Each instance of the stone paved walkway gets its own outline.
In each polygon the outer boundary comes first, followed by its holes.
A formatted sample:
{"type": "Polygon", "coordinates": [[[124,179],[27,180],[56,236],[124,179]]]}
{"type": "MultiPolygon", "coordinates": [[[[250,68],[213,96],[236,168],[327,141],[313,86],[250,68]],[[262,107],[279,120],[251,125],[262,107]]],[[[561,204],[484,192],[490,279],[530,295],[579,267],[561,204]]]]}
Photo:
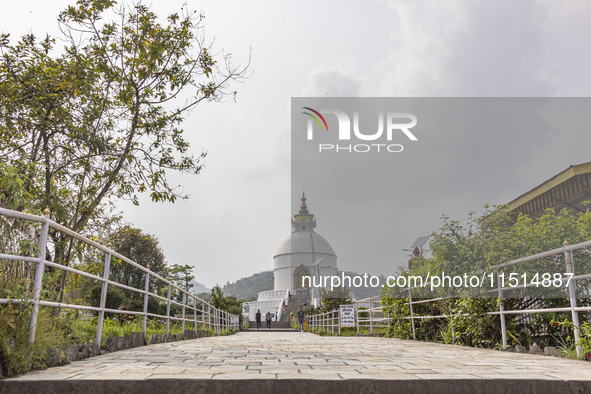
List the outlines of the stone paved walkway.
{"type": "Polygon", "coordinates": [[[307,333],[255,332],[244,332],[231,336],[205,338],[147,346],[104,355],[62,366],[33,372],[3,382],[32,381],[130,380],[175,379],[190,380],[297,379],[320,380],[356,380],[360,379],[408,381],[423,380],[481,380],[492,381],[496,380],[576,381],[588,388],[591,381],[591,363],[545,356],[538,356],[456,346],[373,337],[322,337],[307,333]]]}
{"type": "Polygon", "coordinates": [[[526,355],[457,346],[372,337],[323,337],[310,334],[266,332],[258,333],[254,332],[153,345],[108,354],[62,366],[34,372],[15,378],[20,380],[51,379],[145,379],[164,378],[235,379],[285,378],[332,379],[370,378],[375,379],[440,379],[444,378],[463,379],[479,378],[500,379],[510,378],[559,380],[576,379],[591,380],[591,363],[545,356],[526,355]]]}

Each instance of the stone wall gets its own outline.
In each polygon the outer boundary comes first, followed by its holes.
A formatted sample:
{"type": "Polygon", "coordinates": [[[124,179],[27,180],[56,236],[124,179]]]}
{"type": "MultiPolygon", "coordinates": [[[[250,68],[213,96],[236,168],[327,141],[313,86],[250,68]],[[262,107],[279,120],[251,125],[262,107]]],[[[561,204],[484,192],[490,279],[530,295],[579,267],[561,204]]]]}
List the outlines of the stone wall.
{"type": "Polygon", "coordinates": [[[146,345],[153,344],[178,341],[188,339],[196,339],[211,335],[209,332],[201,330],[196,331],[186,331],[180,334],[170,334],[167,336],[163,334],[159,334],[149,335],[146,339],[143,333],[139,332],[127,334],[122,337],[113,337],[107,338],[106,345],[103,351],[94,343],[79,345],[69,345],[63,350],[71,361],[81,360],[86,358],[96,356],[102,353],[119,351],[146,345]]]}

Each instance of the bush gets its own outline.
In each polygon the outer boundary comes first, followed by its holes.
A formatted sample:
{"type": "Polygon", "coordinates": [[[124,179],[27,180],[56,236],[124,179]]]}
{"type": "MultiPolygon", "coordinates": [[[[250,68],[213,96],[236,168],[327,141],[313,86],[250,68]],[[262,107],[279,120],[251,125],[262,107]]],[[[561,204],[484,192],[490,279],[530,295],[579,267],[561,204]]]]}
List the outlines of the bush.
{"type": "MultiPolygon", "coordinates": [[[[109,286],[107,289],[107,295],[106,300],[105,307],[109,309],[119,309],[122,304],[126,298],[124,292],[120,288],[113,286],[109,286]]],[[[91,288],[89,293],[87,299],[91,306],[96,307],[100,306],[101,295],[102,289],[102,284],[97,284],[91,288]]]]}

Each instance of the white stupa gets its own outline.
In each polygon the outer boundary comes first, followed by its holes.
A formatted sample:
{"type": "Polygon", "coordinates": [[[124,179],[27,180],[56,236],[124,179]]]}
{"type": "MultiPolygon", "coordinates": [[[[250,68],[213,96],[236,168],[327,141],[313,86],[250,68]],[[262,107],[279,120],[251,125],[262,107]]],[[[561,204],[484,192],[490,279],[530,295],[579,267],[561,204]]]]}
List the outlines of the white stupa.
{"type": "Polygon", "coordinates": [[[309,282],[303,283],[302,278],[306,277],[317,278],[321,276],[337,275],[337,257],[333,249],[326,239],[314,231],[317,224],[313,214],[308,211],[305,194],[302,194],[300,209],[292,221],[292,232],[281,244],[274,255],[274,290],[287,289],[292,292],[310,287],[309,282]]]}
{"type": "Polygon", "coordinates": [[[322,236],[315,232],[316,222],[313,215],[307,210],[306,197],[302,194],[300,209],[292,221],[292,233],[281,243],[274,256],[274,265],[273,269],[274,285],[273,290],[259,292],[257,301],[252,301],[244,304],[244,313],[250,321],[254,321],[256,312],[260,311],[264,316],[269,311],[273,316],[276,312],[280,320],[285,319],[282,312],[289,303],[290,295],[302,294],[317,306],[319,302],[319,291],[311,286],[320,283],[319,277],[337,275],[337,257],[331,246],[322,236]],[[306,282],[302,280],[308,278],[306,282]]]}

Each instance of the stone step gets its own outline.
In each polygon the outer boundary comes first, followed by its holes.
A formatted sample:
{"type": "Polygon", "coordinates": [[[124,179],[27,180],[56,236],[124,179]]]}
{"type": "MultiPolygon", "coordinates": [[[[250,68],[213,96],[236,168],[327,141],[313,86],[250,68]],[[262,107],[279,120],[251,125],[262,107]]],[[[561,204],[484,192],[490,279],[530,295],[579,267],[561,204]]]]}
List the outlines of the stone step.
{"type": "Polygon", "coordinates": [[[107,354],[88,360],[76,361],[71,364],[28,373],[19,377],[0,380],[0,393],[123,393],[127,394],[168,393],[278,393],[282,394],[319,393],[417,393],[425,394],[454,393],[591,393],[590,362],[538,355],[522,354],[452,345],[389,338],[320,336],[309,333],[250,330],[230,335],[151,345],[107,354]]]}
{"type": "Polygon", "coordinates": [[[426,394],[452,393],[457,394],[490,393],[576,393],[591,392],[591,382],[583,377],[565,381],[540,378],[528,380],[514,377],[491,379],[461,375],[457,378],[452,374],[436,380],[413,377],[402,378],[393,373],[391,378],[384,374],[368,378],[344,379],[340,378],[328,369],[325,378],[323,374],[270,374],[266,373],[238,375],[234,378],[224,377],[231,374],[217,374],[223,378],[197,378],[188,374],[170,373],[143,379],[136,378],[122,379],[122,376],[103,376],[95,380],[85,380],[77,377],[66,379],[54,379],[4,380],[0,381],[0,393],[139,393],[137,394],[160,392],[183,393],[233,393],[250,394],[273,393],[295,394],[302,393],[392,393],[396,392],[426,394]],[[276,379],[274,375],[287,377],[276,379]]]}
{"type": "MultiPolygon", "coordinates": [[[[271,324],[271,328],[290,328],[289,322],[287,321],[272,321],[271,324]]],[[[256,329],[256,321],[250,321],[249,324],[249,328],[253,328],[256,329]]],[[[263,329],[267,329],[266,326],[266,322],[262,320],[261,325],[263,329]]]]}

